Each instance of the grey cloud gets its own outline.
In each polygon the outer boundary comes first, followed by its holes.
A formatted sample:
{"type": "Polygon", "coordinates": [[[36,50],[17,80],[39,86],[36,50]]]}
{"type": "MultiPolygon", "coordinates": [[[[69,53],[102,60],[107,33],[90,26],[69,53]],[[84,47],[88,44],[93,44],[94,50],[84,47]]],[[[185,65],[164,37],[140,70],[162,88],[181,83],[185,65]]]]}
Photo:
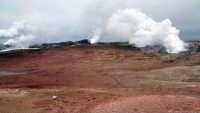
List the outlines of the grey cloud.
{"type": "MultiPolygon", "coordinates": [[[[105,27],[108,19],[113,13],[120,9],[131,8],[140,8],[142,12],[146,14],[155,20],[159,22],[165,19],[169,18],[172,22],[175,27],[180,30],[180,38],[186,40],[191,39],[197,39],[200,34],[196,31],[200,31],[200,25],[196,23],[200,22],[200,15],[198,12],[200,9],[200,4],[198,0],[177,0],[173,1],[165,0],[139,0],[141,1],[133,0],[71,0],[47,0],[49,1],[41,0],[14,0],[1,0],[0,3],[0,29],[9,29],[13,21],[17,21],[26,20],[27,24],[28,25],[36,27],[35,35],[39,38],[40,42],[55,42],[71,40],[79,40],[88,37],[95,29],[105,27]]],[[[105,31],[101,36],[101,41],[107,41],[114,40],[105,31]]],[[[5,39],[0,40],[5,42],[5,39]]]]}

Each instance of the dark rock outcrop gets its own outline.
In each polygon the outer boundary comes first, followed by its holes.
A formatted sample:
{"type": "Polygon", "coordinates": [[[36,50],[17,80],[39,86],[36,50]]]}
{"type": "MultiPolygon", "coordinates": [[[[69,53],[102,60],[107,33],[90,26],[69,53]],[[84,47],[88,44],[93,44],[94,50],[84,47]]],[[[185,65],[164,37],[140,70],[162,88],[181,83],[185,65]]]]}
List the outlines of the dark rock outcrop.
{"type": "Polygon", "coordinates": [[[84,39],[79,41],[73,42],[76,44],[91,44],[88,39],[84,39]]]}
{"type": "Polygon", "coordinates": [[[64,46],[68,46],[75,45],[75,43],[71,41],[66,41],[68,42],[62,42],[57,45],[64,46]]]}

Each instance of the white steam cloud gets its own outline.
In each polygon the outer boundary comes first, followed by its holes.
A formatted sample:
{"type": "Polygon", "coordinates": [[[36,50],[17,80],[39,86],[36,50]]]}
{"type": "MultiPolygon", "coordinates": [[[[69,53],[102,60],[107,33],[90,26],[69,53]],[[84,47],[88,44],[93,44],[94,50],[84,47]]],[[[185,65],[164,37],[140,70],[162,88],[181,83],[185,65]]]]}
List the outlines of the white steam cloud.
{"type": "Polygon", "coordinates": [[[25,25],[25,20],[23,20],[19,22],[13,22],[13,24],[8,30],[4,29],[0,29],[0,37],[9,37],[10,38],[15,36],[19,34],[19,32],[24,30],[25,27],[28,27],[26,26],[25,25]]]}
{"type": "MultiPolygon", "coordinates": [[[[127,41],[131,44],[135,44],[138,47],[143,47],[149,45],[163,45],[166,49],[168,53],[177,53],[181,51],[185,51],[186,44],[178,37],[179,33],[179,30],[172,26],[172,22],[168,19],[166,19],[160,22],[156,22],[145,14],[141,12],[137,9],[131,8],[130,9],[120,10],[114,13],[109,18],[109,16],[104,19],[101,18],[101,22],[97,25],[100,27],[93,31],[93,34],[89,36],[90,42],[92,44],[98,43],[101,37],[106,41],[105,37],[108,37],[108,33],[109,34],[122,41],[127,41]],[[101,32],[105,30],[107,32],[101,32]]],[[[72,24],[62,26],[63,25],[59,24],[61,27],[59,29],[53,26],[49,26],[45,24],[35,26],[27,25],[25,20],[18,22],[13,22],[12,26],[8,29],[0,29],[0,38],[7,39],[4,45],[10,45],[17,48],[27,48],[34,44],[39,44],[45,42],[65,41],[68,41],[72,37],[79,37],[83,38],[87,37],[91,26],[88,26],[84,24],[77,25],[76,27],[72,24]],[[67,37],[65,38],[58,38],[60,37],[67,37]],[[83,26],[80,29],[79,26],[83,26]],[[83,30],[87,28],[87,30],[83,30]]],[[[82,21],[79,23],[85,23],[82,21]]],[[[95,24],[95,22],[89,24],[95,24]]],[[[71,23],[76,23],[75,21],[71,23]]]]}
{"type": "Polygon", "coordinates": [[[103,29],[97,28],[99,29],[94,30],[90,40],[91,45],[92,44],[94,44],[99,42],[102,30],[103,29]]]}
{"type": "Polygon", "coordinates": [[[34,43],[31,42],[34,42],[35,38],[35,36],[30,34],[31,35],[22,35],[18,37],[15,39],[10,39],[3,44],[5,45],[9,45],[15,48],[27,48],[34,43]]]}
{"type": "Polygon", "coordinates": [[[13,22],[13,24],[10,28],[6,30],[7,29],[0,29],[0,38],[5,38],[9,39],[4,43],[4,45],[8,45],[13,47],[16,48],[27,48],[31,45],[37,42],[36,38],[34,34],[34,27],[27,25],[25,20],[21,20],[20,22],[13,22]]]}
{"type": "Polygon", "coordinates": [[[143,47],[149,45],[163,45],[166,49],[168,53],[177,53],[181,51],[184,51],[185,49],[186,44],[178,37],[179,33],[179,30],[172,26],[172,22],[168,19],[166,19],[161,22],[157,22],[153,20],[149,17],[137,9],[131,9],[119,10],[111,16],[108,20],[107,24],[106,29],[108,33],[115,36],[121,40],[123,41],[127,41],[131,44],[133,44],[133,43],[138,47],[143,47]]]}

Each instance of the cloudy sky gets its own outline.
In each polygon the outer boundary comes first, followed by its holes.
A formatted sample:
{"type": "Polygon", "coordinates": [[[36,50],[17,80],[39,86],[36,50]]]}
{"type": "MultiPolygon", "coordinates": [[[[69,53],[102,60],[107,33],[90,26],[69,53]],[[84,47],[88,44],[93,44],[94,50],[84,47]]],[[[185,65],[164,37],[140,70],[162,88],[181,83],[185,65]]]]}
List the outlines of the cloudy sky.
{"type": "MultiPolygon", "coordinates": [[[[35,29],[31,32],[35,32],[37,38],[33,40],[44,42],[53,42],[66,41],[70,40],[74,41],[88,38],[93,33],[95,29],[104,29],[108,20],[112,15],[114,13],[119,10],[123,10],[129,8],[138,8],[143,13],[147,15],[155,21],[160,22],[166,19],[168,19],[172,22],[172,26],[176,27],[180,32],[179,37],[183,40],[200,40],[200,12],[200,0],[108,0],[45,0],[0,0],[0,33],[3,32],[16,25],[12,22],[19,22],[25,21],[26,28],[30,28],[35,29]]],[[[101,41],[110,41],[115,40],[112,35],[111,37],[106,31],[102,30],[101,41]]],[[[9,39],[14,37],[6,37],[5,34],[0,37],[0,42],[5,43],[9,39]]],[[[32,35],[27,36],[32,38],[32,35]]]]}

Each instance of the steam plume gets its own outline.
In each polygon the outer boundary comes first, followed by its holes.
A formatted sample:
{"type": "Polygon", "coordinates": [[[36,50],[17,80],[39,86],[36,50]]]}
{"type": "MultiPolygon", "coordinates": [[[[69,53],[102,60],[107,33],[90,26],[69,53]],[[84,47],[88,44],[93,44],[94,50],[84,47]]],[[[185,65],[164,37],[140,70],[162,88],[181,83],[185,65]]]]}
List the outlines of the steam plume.
{"type": "Polygon", "coordinates": [[[3,38],[9,37],[10,38],[15,36],[19,34],[19,32],[23,30],[25,27],[24,23],[25,25],[25,21],[23,20],[19,22],[13,22],[13,24],[8,30],[4,29],[0,29],[0,37],[5,37],[3,38]]]}
{"type": "Polygon", "coordinates": [[[93,31],[93,33],[92,38],[91,36],[90,43],[93,44],[98,43],[99,42],[102,30],[99,28],[93,31]]]}
{"type": "MultiPolygon", "coordinates": [[[[93,34],[89,36],[90,41],[91,45],[97,43],[100,39],[101,35],[106,36],[101,38],[105,40],[107,33],[122,41],[127,41],[131,44],[135,43],[134,44],[138,47],[143,47],[149,45],[163,45],[166,49],[168,53],[177,53],[181,51],[185,51],[186,44],[178,37],[179,33],[179,30],[172,26],[172,22],[168,19],[166,19],[160,22],[156,22],[145,14],[136,9],[130,8],[132,9],[119,10],[111,15],[111,17],[107,19],[102,19],[102,21],[107,21],[107,23],[102,22],[102,26],[93,31],[93,34]],[[101,32],[105,30],[107,32],[101,32]]],[[[89,35],[85,32],[80,32],[84,30],[77,30],[78,27],[69,27],[70,23],[66,28],[62,27],[59,29],[53,27],[49,27],[48,24],[40,25],[35,26],[27,25],[25,20],[18,22],[13,22],[12,26],[8,29],[0,29],[0,38],[9,39],[3,45],[10,45],[14,47],[21,48],[26,48],[33,44],[37,44],[46,42],[63,41],[70,40],[65,38],[58,38],[61,37],[83,37],[89,35]]],[[[85,28],[90,29],[85,25],[81,29],[85,28]]],[[[95,24],[95,22],[94,22],[90,24],[95,24]]],[[[83,26],[82,24],[77,26],[83,26]]]]}
{"type": "Polygon", "coordinates": [[[24,20],[19,21],[21,22],[13,22],[13,25],[7,30],[3,29],[1,30],[0,28],[0,38],[5,38],[9,39],[3,44],[5,45],[9,45],[15,48],[26,48],[28,47],[36,41],[35,38],[35,36],[33,32],[34,32],[34,27],[27,25],[26,26],[26,21],[24,20]]]}
{"type": "Polygon", "coordinates": [[[115,36],[119,39],[123,41],[127,41],[131,44],[133,44],[133,43],[138,47],[143,47],[149,45],[163,45],[166,49],[168,53],[177,53],[185,50],[184,46],[186,46],[182,40],[178,37],[179,33],[179,30],[172,26],[172,22],[168,19],[166,19],[161,22],[157,22],[153,20],[145,14],[141,12],[137,9],[131,9],[119,10],[112,15],[108,20],[107,24],[106,29],[108,33],[115,36]]]}

